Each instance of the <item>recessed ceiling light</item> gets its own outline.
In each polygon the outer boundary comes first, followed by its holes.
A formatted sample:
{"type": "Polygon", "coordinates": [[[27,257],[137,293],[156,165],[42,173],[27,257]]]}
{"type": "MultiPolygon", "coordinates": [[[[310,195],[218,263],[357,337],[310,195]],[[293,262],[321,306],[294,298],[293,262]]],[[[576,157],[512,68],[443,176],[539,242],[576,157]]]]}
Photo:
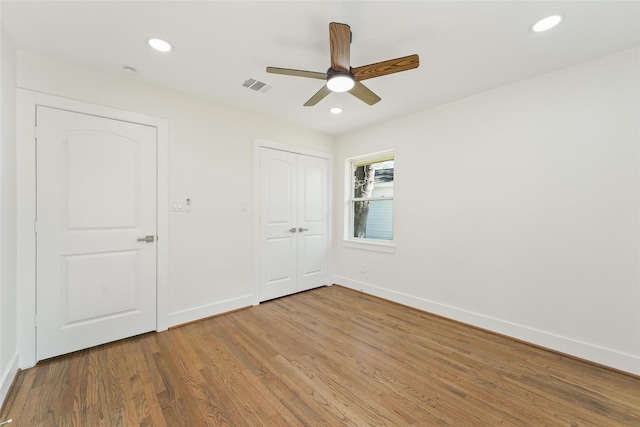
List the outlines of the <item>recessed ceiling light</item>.
{"type": "Polygon", "coordinates": [[[539,20],[531,26],[531,31],[536,32],[541,32],[546,31],[558,25],[562,21],[563,17],[560,15],[552,15],[539,20]]]}
{"type": "Polygon", "coordinates": [[[342,113],[343,109],[339,107],[332,107],[329,111],[333,114],[338,114],[342,113]]]}
{"type": "Polygon", "coordinates": [[[149,46],[150,46],[154,49],[160,52],[169,52],[173,50],[173,46],[168,42],[162,39],[156,38],[150,38],[148,41],[149,46]]]}

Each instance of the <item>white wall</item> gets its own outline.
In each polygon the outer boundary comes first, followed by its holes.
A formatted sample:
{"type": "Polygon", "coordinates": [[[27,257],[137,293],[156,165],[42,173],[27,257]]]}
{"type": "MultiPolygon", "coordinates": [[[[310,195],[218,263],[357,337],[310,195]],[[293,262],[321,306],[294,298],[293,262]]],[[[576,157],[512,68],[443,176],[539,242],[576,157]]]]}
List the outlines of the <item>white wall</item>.
{"type": "Polygon", "coordinates": [[[16,303],[17,282],[16,277],[16,120],[15,112],[16,108],[16,52],[4,29],[0,24],[0,209],[0,402],[3,402],[9,387],[18,369],[17,337],[16,322],[17,318],[16,303]]]}
{"type": "MultiPolygon", "coordinates": [[[[339,138],[334,171],[343,171],[345,158],[393,148],[395,153],[396,254],[378,253],[335,245],[336,282],[640,375],[639,184],[638,168],[640,116],[639,50],[634,49],[485,93],[339,138]]],[[[252,259],[252,172],[253,140],[259,138],[326,152],[334,151],[333,138],[141,84],[130,78],[103,74],[25,54],[18,54],[18,86],[30,89],[169,119],[169,199],[193,199],[192,213],[170,213],[170,314],[174,325],[251,303],[255,282],[252,259]],[[245,201],[250,204],[248,212],[241,209],[245,201]]],[[[336,237],[342,238],[343,176],[335,173],[336,237]]]]}
{"type": "Polygon", "coordinates": [[[256,284],[253,266],[253,151],[255,138],[326,152],[333,151],[333,138],[265,118],[245,113],[140,83],[130,78],[100,73],[31,55],[18,53],[18,87],[169,119],[169,200],[192,199],[192,212],[171,212],[169,219],[169,322],[171,326],[253,304],[256,300],[254,293],[256,284]],[[248,203],[248,210],[242,210],[248,203]]]}
{"type": "MultiPolygon", "coordinates": [[[[640,289],[639,270],[640,197],[639,164],[640,124],[640,49],[636,48],[484,93],[339,138],[336,146],[335,171],[343,171],[346,158],[388,149],[395,149],[395,202],[396,254],[380,253],[342,247],[344,212],[336,210],[335,282],[640,375],[640,289]]],[[[344,206],[344,178],[336,173],[334,206],[344,206]]]]}

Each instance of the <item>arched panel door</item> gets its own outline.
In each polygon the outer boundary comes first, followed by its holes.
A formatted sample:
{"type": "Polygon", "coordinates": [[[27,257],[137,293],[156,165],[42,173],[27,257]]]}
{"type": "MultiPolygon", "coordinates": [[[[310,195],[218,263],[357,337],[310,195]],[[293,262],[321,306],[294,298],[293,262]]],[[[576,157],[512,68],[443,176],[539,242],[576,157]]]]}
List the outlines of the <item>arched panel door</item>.
{"type": "Polygon", "coordinates": [[[153,127],[46,107],[37,107],[37,220],[36,224],[37,258],[37,360],[43,359],[150,331],[156,329],[156,226],[157,220],[156,157],[157,129],[153,127]]]}

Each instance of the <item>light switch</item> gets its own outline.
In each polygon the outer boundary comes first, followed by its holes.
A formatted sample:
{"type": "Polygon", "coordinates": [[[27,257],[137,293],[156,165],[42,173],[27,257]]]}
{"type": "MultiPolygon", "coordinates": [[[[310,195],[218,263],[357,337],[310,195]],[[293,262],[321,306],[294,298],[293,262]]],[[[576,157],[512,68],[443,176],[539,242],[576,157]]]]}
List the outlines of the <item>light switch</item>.
{"type": "Polygon", "coordinates": [[[179,200],[173,200],[171,204],[171,210],[174,211],[182,211],[183,209],[183,202],[179,200]]]}

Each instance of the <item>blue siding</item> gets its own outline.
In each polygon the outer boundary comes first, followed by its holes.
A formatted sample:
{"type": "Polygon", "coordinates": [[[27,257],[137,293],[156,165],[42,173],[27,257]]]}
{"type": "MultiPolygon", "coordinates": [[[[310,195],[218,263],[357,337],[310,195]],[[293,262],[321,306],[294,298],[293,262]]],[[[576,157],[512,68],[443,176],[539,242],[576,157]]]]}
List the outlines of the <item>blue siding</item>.
{"type": "Polygon", "coordinates": [[[369,204],[369,211],[367,219],[366,232],[366,238],[372,239],[393,240],[393,200],[382,200],[378,201],[371,201],[369,204]]]}

